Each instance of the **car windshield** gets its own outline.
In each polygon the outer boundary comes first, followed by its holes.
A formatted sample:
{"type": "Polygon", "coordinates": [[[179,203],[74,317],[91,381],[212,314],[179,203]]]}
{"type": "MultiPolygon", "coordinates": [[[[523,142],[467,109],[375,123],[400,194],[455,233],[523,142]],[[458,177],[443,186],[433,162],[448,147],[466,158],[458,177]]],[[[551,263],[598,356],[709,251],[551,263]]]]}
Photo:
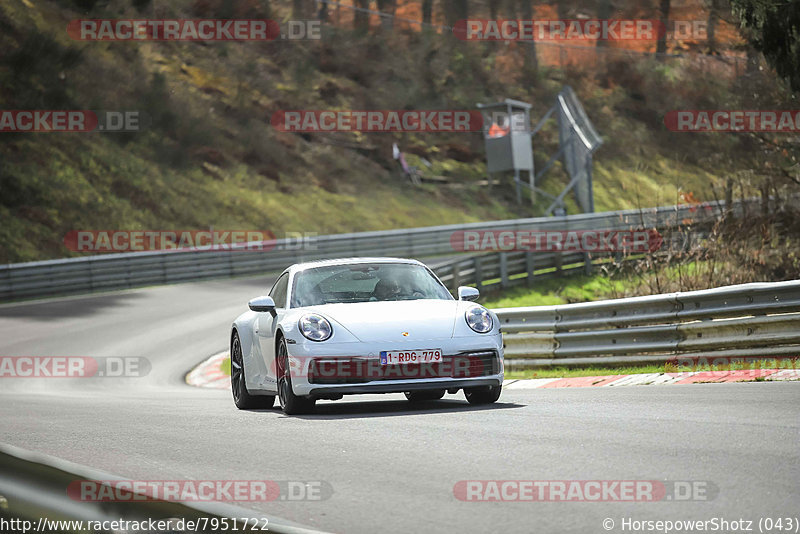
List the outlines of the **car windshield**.
{"type": "Polygon", "coordinates": [[[304,270],[295,275],[291,303],[291,308],[336,303],[432,299],[445,300],[452,300],[450,293],[429,270],[420,265],[403,263],[360,263],[319,267],[304,270]]]}

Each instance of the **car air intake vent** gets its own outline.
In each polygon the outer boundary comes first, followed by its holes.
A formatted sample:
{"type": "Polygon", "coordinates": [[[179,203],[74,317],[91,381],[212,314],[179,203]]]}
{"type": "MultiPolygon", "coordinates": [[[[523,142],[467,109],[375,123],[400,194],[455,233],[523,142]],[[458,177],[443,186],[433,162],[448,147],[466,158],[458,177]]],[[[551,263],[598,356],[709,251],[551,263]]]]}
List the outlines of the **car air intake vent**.
{"type": "Polygon", "coordinates": [[[493,350],[460,353],[456,355],[444,355],[441,362],[386,365],[381,365],[378,359],[357,358],[315,359],[310,364],[308,378],[310,384],[359,384],[374,381],[427,379],[434,378],[453,378],[457,379],[483,377],[498,374],[500,368],[497,352],[493,350]]]}

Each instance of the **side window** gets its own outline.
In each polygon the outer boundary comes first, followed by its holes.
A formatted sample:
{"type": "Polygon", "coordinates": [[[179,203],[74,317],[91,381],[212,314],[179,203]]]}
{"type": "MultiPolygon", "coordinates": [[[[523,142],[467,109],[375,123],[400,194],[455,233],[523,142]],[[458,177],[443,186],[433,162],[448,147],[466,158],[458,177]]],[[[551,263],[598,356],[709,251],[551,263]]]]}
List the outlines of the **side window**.
{"type": "Polygon", "coordinates": [[[274,285],[269,295],[275,302],[277,308],[286,308],[286,301],[289,277],[288,273],[284,273],[274,285]]]}

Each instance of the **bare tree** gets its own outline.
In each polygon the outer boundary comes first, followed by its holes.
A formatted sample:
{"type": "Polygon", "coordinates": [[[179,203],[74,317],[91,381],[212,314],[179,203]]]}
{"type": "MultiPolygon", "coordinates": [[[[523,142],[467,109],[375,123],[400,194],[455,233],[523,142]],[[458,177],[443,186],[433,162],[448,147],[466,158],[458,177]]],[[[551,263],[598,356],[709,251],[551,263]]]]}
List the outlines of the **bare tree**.
{"type": "Polygon", "coordinates": [[[469,13],[468,0],[445,0],[444,7],[445,5],[445,17],[448,25],[453,26],[455,22],[469,18],[469,13]]]}
{"type": "Polygon", "coordinates": [[[355,11],[354,20],[354,25],[355,29],[367,31],[368,30],[369,24],[369,13],[363,10],[369,9],[369,0],[355,0],[355,4],[358,9],[355,11]]]}
{"type": "MultiPolygon", "coordinates": [[[[603,20],[610,18],[613,12],[614,6],[613,8],[612,0],[599,0],[597,6],[597,18],[603,20]]],[[[605,47],[609,44],[607,41],[602,39],[597,42],[597,47],[605,47]]]]}
{"type": "Polygon", "coordinates": [[[392,16],[385,17],[381,17],[381,24],[383,29],[387,30],[391,30],[393,26],[393,18],[395,14],[396,6],[396,0],[376,0],[377,6],[378,11],[390,14],[392,16]]]}
{"type": "Polygon", "coordinates": [[[498,16],[498,9],[500,2],[500,0],[488,0],[489,9],[490,13],[490,19],[492,20],[496,20],[498,16]]]}
{"type": "MultiPolygon", "coordinates": [[[[538,70],[538,60],[535,40],[531,40],[523,44],[527,47],[527,50],[524,59],[526,68],[530,70],[534,73],[538,70]]],[[[533,6],[534,0],[519,0],[519,12],[523,20],[533,20],[533,6]]]]}
{"type": "Polygon", "coordinates": [[[568,18],[569,14],[568,6],[566,0],[557,0],[556,4],[557,10],[557,14],[558,18],[562,20],[568,18]]]}
{"type": "Polygon", "coordinates": [[[292,5],[292,18],[297,20],[306,18],[308,16],[307,9],[308,2],[305,0],[293,0],[292,5]]]}
{"type": "Polygon", "coordinates": [[[433,0],[422,0],[422,22],[425,24],[431,24],[432,20],[433,0]]]}
{"type": "Polygon", "coordinates": [[[707,52],[710,54],[717,54],[716,45],[716,26],[719,18],[720,4],[720,0],[709,0],[709,6],[707,22],[707,52]]]}
{"type": "Polygon", "coordinates": [[[660,32],[656,48],[656,54],[662,54],[666,53],[666,29],[669,24],[669,17],[671,0],[660,0],[660,19],[661,27],[664,31],[660,32]]]}

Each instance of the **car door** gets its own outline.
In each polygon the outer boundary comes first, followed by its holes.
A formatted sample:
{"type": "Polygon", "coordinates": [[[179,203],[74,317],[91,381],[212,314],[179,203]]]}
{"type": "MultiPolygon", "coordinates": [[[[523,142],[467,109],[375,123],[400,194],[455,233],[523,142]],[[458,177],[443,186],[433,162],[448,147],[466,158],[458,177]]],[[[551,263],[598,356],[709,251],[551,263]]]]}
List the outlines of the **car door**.
{"type": "Polygon", "coordinates": [[[266,312],[259,313],[256,323],[256,332],[262,360],[259,365],[264,371],[261,388],[273,389],[277,387],[275,364],[275,334],[280,320],[285,313],[287,304],[289,273],[283,273],[275,283],[269,294],[274,300],[276,307],[276,316],[266,312]]]}

